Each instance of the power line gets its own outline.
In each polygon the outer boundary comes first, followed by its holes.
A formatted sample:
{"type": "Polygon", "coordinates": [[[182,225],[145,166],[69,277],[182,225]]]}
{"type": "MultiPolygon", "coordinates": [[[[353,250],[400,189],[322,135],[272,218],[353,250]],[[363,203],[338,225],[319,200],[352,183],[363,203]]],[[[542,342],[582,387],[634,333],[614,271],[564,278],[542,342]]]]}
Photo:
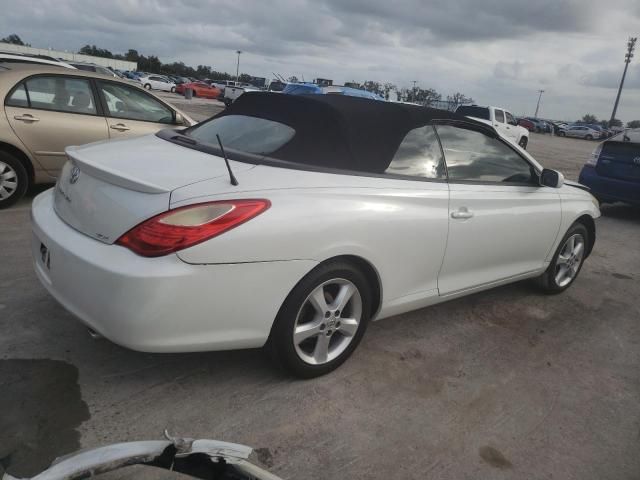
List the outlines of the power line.
{"type": "Polygon", "coordinates": [[[619,87],[614,105],[613,111],[609,123],[610,127],[615,118],[617,111],[618,106],[626,75],[629,63],[631,62],[637,39],[637,37],[630,37],[627,43],[627,51],[625,55],[625,65],[622,78],[619,87]]]}

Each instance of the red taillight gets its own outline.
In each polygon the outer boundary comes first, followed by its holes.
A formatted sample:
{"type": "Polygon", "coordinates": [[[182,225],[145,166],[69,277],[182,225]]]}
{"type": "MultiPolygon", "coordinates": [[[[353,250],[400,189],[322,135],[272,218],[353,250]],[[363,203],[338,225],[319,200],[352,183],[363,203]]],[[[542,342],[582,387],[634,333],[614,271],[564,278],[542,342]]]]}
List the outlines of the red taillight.
{"type": "Polygon", "coordinates": [[[269,200],[263,199],[253,199],[249,200],[234,200],[210,202],[191,205],[164,212],[141,223],[123,235],[115,243],[126,247],[139,255],[147,257],[158,257],[187,248],[210,239],[238,226],[263,212],[271,206],[269,200]]]}

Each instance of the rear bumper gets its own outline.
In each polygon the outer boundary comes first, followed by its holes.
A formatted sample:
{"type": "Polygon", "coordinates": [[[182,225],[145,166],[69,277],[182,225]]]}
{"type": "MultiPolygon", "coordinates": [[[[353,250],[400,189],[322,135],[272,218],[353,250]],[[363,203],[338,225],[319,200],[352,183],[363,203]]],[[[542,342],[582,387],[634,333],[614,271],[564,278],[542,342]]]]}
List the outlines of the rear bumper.
{"type": "Polygon", "coordinates": [[[587,186],[591,189],[591,193],[601,201],[612,202],[618,201],[640,206],[640,183],[622,180],[599,175],[594,167],[585,165],[582,170],[579,177],[579,183],[587,186]]]}
{"type": "Polygon", "coordinates": [[[265,343],[276,315],[285,298],[298,281],[318,263],[310,260],[234,264],[196,265],[187,264],[174,255],[157,258],[143,258],[120,246],[104,244],[76,231],[61,220],[54,211],[52,189],[35,198],[32,208],[32,251],[34,268],[39,279],[52,296],[85,324],[113,342],[131,349],[150,352],[180,352],[260,347],[265,343]],[[43,259],[42,244],[46,247],[49,257],[43,259]]]}

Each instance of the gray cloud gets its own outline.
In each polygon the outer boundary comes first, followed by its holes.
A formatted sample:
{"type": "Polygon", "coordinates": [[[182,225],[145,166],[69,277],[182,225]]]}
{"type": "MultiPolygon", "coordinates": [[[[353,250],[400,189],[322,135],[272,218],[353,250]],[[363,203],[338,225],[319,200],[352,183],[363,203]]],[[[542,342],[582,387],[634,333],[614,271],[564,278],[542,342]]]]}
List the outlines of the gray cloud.
{"type": "MultiPolygon", "coordinates": [[[[242,0],[173,0],[23,0],[17,9],[13,0],[0,0],[0,36],[16,33],[35,46],[75,51],[88,42],[118,53],[132,47],[147,55],[156,54],[163,61],[182,61],[191,65],[205,64],[221,70],[235,71],[235,49],[243,49],[241,71],[270,78],[272,72],[296,76],[332,78],[339,82],[354,80],[391,81],[404,87],[416,79],[422,87],[434,87],[445,95],[460,89],[481,103],[504,103],[514,111],[529,110],[531,93],[543,87],[554,116],[576,115],[585,105],[571,97],[580,93],[604,113],[611,98],[607,89],[619,81],[624,43],[640,24],[640,9],[636,0],[620,0],[615,9],[603,8],[600,0],[541,0],[522,2],[509,0],[409,0],[394,2],[387,0],[272,0],[265,2],[242,0]]],[[[630,69],[623,111],[640,110],[637,92],[640,73],[635,67],[630,69]]]]}
{"type": "MultiPolygon", "coordinates": [[[[620,67],[616,69],[599,70],[588,74],[580,78],[580,82],[582,85],[595,87],[608,88],[618,88],[622,75],[624,67],[624,63],[620,62],[620,67]]],[[[624,84],[625,88],[634,89],[640,89],[640,65],[635,65],[631,64],[628,69],[624,84]]]]}

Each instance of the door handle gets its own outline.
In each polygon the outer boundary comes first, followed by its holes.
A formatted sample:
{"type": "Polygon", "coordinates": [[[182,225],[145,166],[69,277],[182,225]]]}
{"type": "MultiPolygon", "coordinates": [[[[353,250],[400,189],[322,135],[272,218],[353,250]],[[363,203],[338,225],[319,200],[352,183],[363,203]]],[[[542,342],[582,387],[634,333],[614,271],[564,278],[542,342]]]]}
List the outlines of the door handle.
{"type": "Polygon", "coordinates": [[[474,216],[473,212],[469,211],[466,207],[460,207],[460,209],[456,210],[451,213],[451,217],[455,219],[468,219],[473,217],[474,216]]]}
{"type": "Polygon", "coordinates": [[[127,131],[131,129],[125,125],[121,123],[118,124],[112,125],[110,125],[110,128],[115,130],[122,131],[127,131]]]}
{"type": "Polygon", "coordinates": [[[14,119],[17,120],[28,122],[36,122],[40,120],[40,119],[29,114],[26,114],[22,115],[18,115],[14,116],[14,119]]]}

